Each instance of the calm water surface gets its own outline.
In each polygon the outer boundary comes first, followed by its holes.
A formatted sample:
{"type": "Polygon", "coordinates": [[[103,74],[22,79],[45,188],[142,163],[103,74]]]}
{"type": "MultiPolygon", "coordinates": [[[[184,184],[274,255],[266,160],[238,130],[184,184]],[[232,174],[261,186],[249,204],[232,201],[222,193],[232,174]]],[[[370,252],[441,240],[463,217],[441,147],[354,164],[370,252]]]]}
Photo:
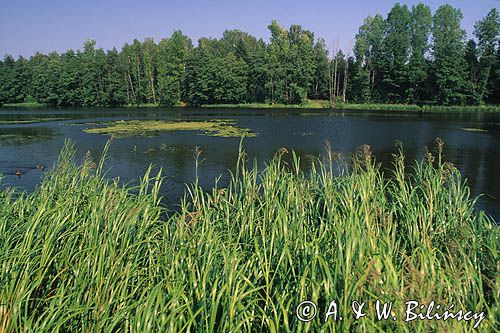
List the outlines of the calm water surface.
{"type": "MultiPolygon", "coordinates": [[[[401,141],[408,161],[423,157],[424,146],[432,146],[437,136],[445,141],[445,159],[454,163],[466,178],[474,196],[484,194],[478,201],[478,207],[485,210],[500,222],[500,115],[490,114],[468,115],[429,115],[371,112],[333,112],[313,110],[256,110],[160,109],[0,109],[0,174],[3,174],[2,186],[14,186],[31,192],[40,181],[43,173],[35,167],[38,163],[51,167],[56,161],[65,139],[70,138],[76,145],[78,162],[88,150],[97,160],[108,138],[102,135],[84,133],[83,129],[96,126],[90,123],[105,121],[141,119],[186,120],[235,119],[237,126],[249,128],[259,134],[256,138],[245,138],[244,147],[250,158],[256,157],[261,167],[281,147],[297,151],[306,165],[311,158],[325,155],[325,141],[329,142],[336,152],[350,153],[363,144],[369,144],[373,152],[384,168],[390,167],[392,153],[396,152],[395,141],[401,141]],[[34,123],[7,124],[8,121],[25,121],[31,119],[34,123]],[[19,168],[24,174],[20,179],[14,174],[19,168]],[[46,118],[56,118],[50,122],[46,118]]],[[[202,156],[204,160],[199,169],[200,184],[207,189],[213,186],[216,178],[222,174],[221,185],[228,180],[228,170],[234,170],[240,139],[204,136],[195,131],[161,132],[155,137],[138,137],[113,140],[106,164],[109,178],[118,176],[123,180],[132,184],[136,183],[151,163],[157,168],[162,167],[166,179],[162,192],[169,204],[176,205],[184,193],[185,183],[191,182],[195,178],[194,148],[198,145],[203,151],[202,156]]]]}

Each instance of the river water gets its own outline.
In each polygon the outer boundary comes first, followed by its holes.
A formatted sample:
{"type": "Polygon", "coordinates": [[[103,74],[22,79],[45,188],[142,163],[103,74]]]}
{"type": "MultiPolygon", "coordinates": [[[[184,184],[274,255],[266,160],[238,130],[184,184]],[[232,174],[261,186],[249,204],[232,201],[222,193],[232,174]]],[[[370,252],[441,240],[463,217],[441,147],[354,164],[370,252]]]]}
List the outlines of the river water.
{"type": "MultiPolygon", "coordinates": [[[[10,109],[0,109],[0,172],[3,176],[2,187],[14,186],[31,192],[39,183],[44,173],[35,166],[44,164],[46,172],[55,163],[65,140],[69,138],[76,144],[78,163],[88,150],[97,160],[109,136],[85,133],[83,129],[96,126],[95,123],[120,120],[179,120],[184,121],[220,119],[233,119],[237,126],[247,128],[259,134],[255,137],[246,138],[243,143],[244,149],[250,158],[257,158],[260,168],[282,147],[295,151],[301,158],[305,168],[313,157],[325,156],[325,145],[328,141],[334,151],[347,154],[363,144],[369,144],[377,161],[382,162],[382,168],[390,168],[393,153],[397,151],[395,142],[400,140],[408,161],[422,158],[425,146],[432,146],[437,136],[445,141],[445,159],[455,164],[469,184],[473,196],[482,195],[477,202],[478,208],[486,210],[496,221],[500,221],[500,114],[432,114],[365,112],[271,109],[256,110],[232,109],[10,109]],[[24,173],[21,177],[14,175],[18,169],[24,173]]],[[[162,167],[165,180],[162,191],[168,204],[176,205],[184,193],[185,185],[195,179],[195,162],[192,151],[198,146],[202,151],[201,162],[198,173],[200,185],[206,188],[213,186],[216,178],[222,174],[221,185],[228,179],[228,170],[234,170],[240,139],[200,135],[197,131],[160,132],[154,137],[140,137],[113,139],[109,152],[106,167],[108,177],[119,177],[127,183],[136,184],[151,163],[156,168],[162,167]]]]}

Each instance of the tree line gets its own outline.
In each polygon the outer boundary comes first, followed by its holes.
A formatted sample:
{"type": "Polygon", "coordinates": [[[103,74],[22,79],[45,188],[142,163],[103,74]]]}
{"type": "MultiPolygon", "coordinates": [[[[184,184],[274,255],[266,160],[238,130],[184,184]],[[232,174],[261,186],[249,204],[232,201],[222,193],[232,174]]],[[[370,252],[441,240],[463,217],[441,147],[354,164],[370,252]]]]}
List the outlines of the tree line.
{"type": "Polygon", "coordinates": [[[6,56],[0,63],[0,103],[38,102],[56,106],[111,106],[153,104],[170,106],[230,103],[273,103],[298,104],[310,99],[327,100],[331,102],[432,104],[457,105],[500,104],[500,14],[495,8],[474,25],[474,38],[467,41],[465,30],[461,28],[462,12],[449,5],[440,6],[433,14],[428,6],[421,4],[410,7],[396,3],[385,18],[380,14],[366,17],[355,37],[351,52],[345,53],[337,47],[330,51],[324,41],[299,25],[291,25],[287,30],[274,21],[268,26],[271,36],[268,43],[240,30],[226,30],[220,39],[200,38],[196,47],[180,30],[157,43],[150,38],[124,45],[120,51],[97,48],[94,40],[86,40],[82,50],[45,54],[37,53],[29,58],[6,56]]]}

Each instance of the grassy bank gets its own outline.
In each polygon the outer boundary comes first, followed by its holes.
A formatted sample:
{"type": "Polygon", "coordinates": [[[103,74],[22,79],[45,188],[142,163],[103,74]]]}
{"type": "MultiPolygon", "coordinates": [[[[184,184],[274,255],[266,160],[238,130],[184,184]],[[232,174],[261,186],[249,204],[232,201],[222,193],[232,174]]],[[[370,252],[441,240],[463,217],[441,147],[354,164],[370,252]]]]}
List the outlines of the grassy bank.
{"type": "MultiPolygon", "coordinates": [[[[423,106],[407,104],[386,104],[368,103],[364,104],[348,103],[340,103],[332,104],[328,101],[324,100],[310,100],[301,104],[283,104],[277,103],[273,104],[265,103],[218,104],[212,104],[202,105],[202,108],[229,108],[252,109],[323,109],[371,111],[399,111],[410,112],[433,113],[466,113],[489,112],[500,112],[500,106],[491,105],[471,106],[450,106],[428,105],[423,106]]],[[[32,102],[27,103],[13,103],[5,104],[0,107],[9,108],[37,108],[48,107],[47,104],[32,102]]],[[[122,106],[128,108],[166,108],[158,104],[148,103],[150,104],[128,105],[122,106]]],[[[184,103],[175,107],[177,108],[190,107],[188,104],[184,103]]]]}
{"type": "Polygon", "coordinates": [[[253,103],[241,104],[225,104],[203,105],[204,108],[258,108],[283,108],[292,109],[296,108],[303,109],[325,109],[348,110],[373,111],[401,111],[412,112],[435,113],[451,113],[460,112],[464,113],[485,112],[500,112],[500,106],[489,105],[481,106],[435,106],[423,105],[425,106],[402,104],[379,104],[369,103],[365,104],[343,103],[332,104],[328,101],[318,101],[312,100],[305,103],[296,105],[280,104],[253,103]]]}
{"type": "Polygon", "coordinates": [[[47,104],[35,102],[23,102],[19,103],[6,103],[2,105],[0,105],[0,109],[1,107],[8,108],[37,108],[48,107],[49,105],[47,104]]]}
{"type": "Polygon", "coordinates": [[[367,146],[357,152],[350,172],[343,177],[331,176],[332,159],[316,163],[311,173],[300,173],[296,156],[281,158],[287,151],[281,150],[262,173],[246,165],[242,153],[229,186],[204,192],[195,183],[189,186],[180,211],[166,218],[160,204],[159,192],[161,177],[147,172],[139,187],[132,190],[102,178],[103,162],[95,163],[89,158],[79,167],[71,163],[75,151],[68,144],[61,154],[60,161],[35,192],[15,199],[10,190],[0,193],[0,332],[96,332],[100,331],[139,332],[145,331],[248,332],[356,331],[443,332],[471,331],[475,323],[453,320],[404,322],[404,302],[414,299],[427,304],[433,300],[443,305],[485,313],[486,317],[477,328],[481,332],[493,332],[499,325],[499,230],[485,214],[474,210],[468,187],[464,185],[457,170],[451,164],[442,162],[439,153],[407,168],[402,154],[396,155],[393,169],[384,176],[374,163],[367,146]],[[318,303],[318,317],[307,324],[296,320],[296,307],[303,299],[318,303]],[[395,319],[377,321],[374,306],[376,299],[394,302],[395,319]],[[324,323],[326,310],[331,300],[336,300],[342,321],[324,323]],[[366,317],[354,321],[350,305],[355,300],[366,303],[366,317]]]}

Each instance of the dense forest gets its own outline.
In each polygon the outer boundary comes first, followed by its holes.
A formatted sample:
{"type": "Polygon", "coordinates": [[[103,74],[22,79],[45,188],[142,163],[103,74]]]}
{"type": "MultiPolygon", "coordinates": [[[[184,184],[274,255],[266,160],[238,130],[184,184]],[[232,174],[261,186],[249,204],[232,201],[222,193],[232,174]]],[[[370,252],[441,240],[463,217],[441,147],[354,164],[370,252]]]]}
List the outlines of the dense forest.
{"type": "Polygon", "coordinates": [[[268,43],[238,30],[227,30],[220,39],[201,38],[195,47],[189,38],[178,31],[157,43],[152,39],[125,44],[120,51],[97,48],[94,40],[86,40],[82,50],[69,50],[64,53],[35,54],[29,58],[6,56],[0,63],[0,104],[27,102],[35,102],[58,106],[110,106],[152,104],[172,106],[229,103],[273,103],[298,104],[310,99],[329,100],[333,102],[433,104],[456,105],[500,104],[500,16],[498,10],[493,9],[474,25],[474,39],[466,40],[466,32],[461,28],[462,12],[449,5],[440,6],[433,14],[428,6],[421,4],[410,7],[396,3],[385,18],[379,14],[365,19],[354,39],[351,51],[329,50],[322,39],[315,38],[314,33],[294,24],[287,30],[274,21],[268,26],[271,36],[268,43]]]}

